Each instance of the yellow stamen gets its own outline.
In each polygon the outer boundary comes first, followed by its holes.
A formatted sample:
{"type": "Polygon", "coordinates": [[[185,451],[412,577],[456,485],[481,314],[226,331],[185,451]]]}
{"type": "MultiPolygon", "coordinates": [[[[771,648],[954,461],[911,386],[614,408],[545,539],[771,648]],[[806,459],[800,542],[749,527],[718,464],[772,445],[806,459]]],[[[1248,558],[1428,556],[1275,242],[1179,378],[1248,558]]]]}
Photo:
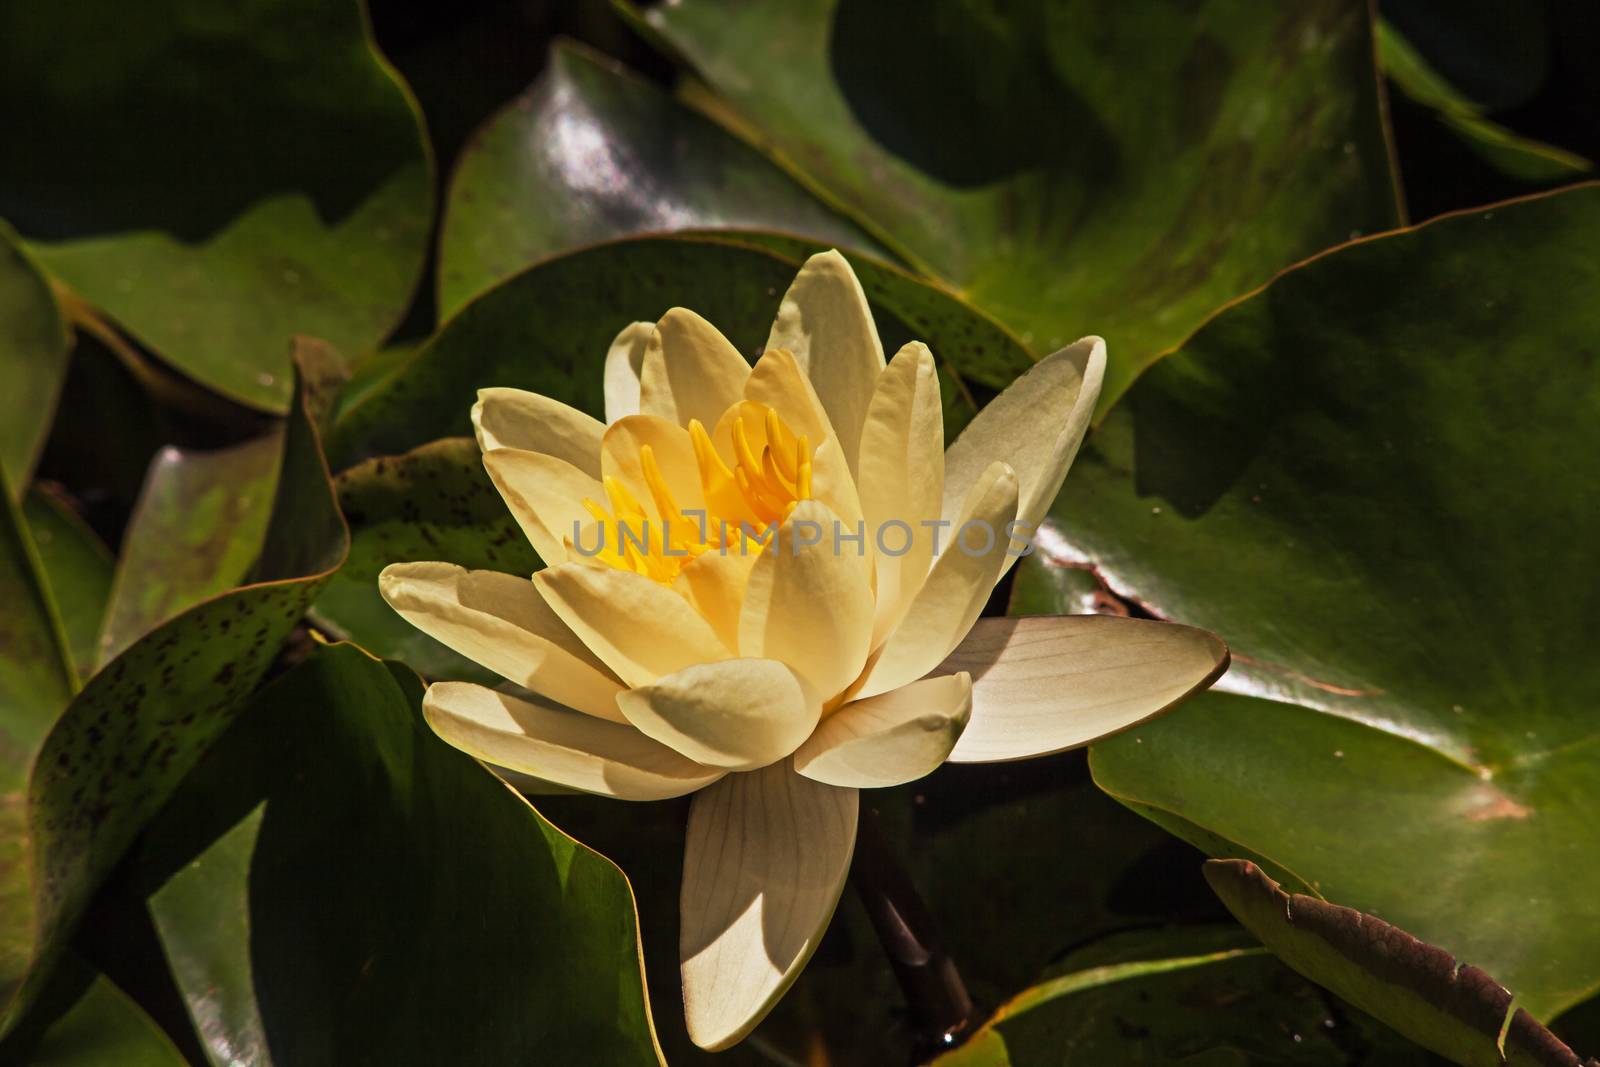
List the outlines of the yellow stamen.
{"type": "Polygon", "coordinates": [[[726,417],[731,431],[733,458],[731,467],[699,420],[690,420],[687,429],[698,471],[704,505],[692,518],[679,506],[652,445],[640,446],[639,467],[655,518],[621,480],[611,475],[602,479],[607,504],[584,498],[582,506],[606,534],[616,532],[615,542],[594,556],[603,563],[671,585],[686,564],[710,551],[761,551],[760,533],[748,543],[742,536],[741,524],[754,522],[758,528],[786,521],[799,501],[812,498],[813,457],[808,437],[794,435],[772,408],[747,400],[726,417]],[[757,432],[764,434],[759,446],[753,438],[757,432]]]}
{"type": "Polygon", "coordinates": [[[646,444],[641,447],[640,453],[641,467],[646,483],[659,514],[665,521],[680,518],[680,511],[672,497],[655,458],[652,446],[646,444]]]}
{"type": "Polygon", "coordinates": [[[785,481],[792,485],[797,482],[797,469],[790,459],[790,443],[793,439],[783,426],[775,410],[769,408],[765,417],[765,428],[769,447],[772,449],[777,466],[785,481]]]}

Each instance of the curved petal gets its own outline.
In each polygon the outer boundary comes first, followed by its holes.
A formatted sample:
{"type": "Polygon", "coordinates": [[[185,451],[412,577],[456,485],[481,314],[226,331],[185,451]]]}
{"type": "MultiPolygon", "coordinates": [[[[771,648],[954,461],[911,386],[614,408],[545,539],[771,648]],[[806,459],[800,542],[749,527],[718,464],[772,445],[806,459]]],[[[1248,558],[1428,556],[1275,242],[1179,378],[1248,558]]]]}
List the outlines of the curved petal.
{"type": "Polygon", "coordinates": [[[521,529],[543,561],[547,564],[568,559],[566,544],[592,518],[582,505],[584,499],[605,500],[601,482],[573,465],[548,454],[505,448],[485,453],[483,458],[486,470],[521,529]]]}
{"type": "Polygon", "coordinates": [[[605,359],[603,379],[605,414],[608,424],[626,416],[640,413],[640,378],[646,346],[655,328],[655,324],[641,321],[633,323],[623,329],[612,342],[605,359]]]}
{"type": "Polygon", "coordinates": [[[786,349],[769,346],[758,360],[745,384],[743,398],[772,407],[796,435],[807,435],[815,446],[836,436],[831,422],[812,383],[794,354],[786,349]]]}
{"type": "Polygon", "coordinates": [[[635,415],[619,419],[605,429],[600,461],[604,477],[617,477],[649,514],[661,517],[642,467],[641,451],[644,446],[650,447],[667,487],[679,509],[704,509],[704,497],[693,447],[688,432],[674,422],[656,415],[635,415]]]}
{"type": "Polygon", "coordinates": [[[743,656],[778,659],[797,671],[825,703],[858,676],[869,652],[874,607],[867,559],[855,544],[838,539],[839,522],[825,506],[814,500],[799,503],[776,532],[774,543],[761,553],[750,573],[740,617],[739,650],[743,656]]]}
{"type": "Polygon", "coordinates": [[[640,376],[640,413],[664,418],[679,426],[687,426],[690,419],[696,419],[712,427],[723,411],[741,399],[745,381],[750,376],[750,365],[716,327],[696,313],[683,308],[671,308],[655,326],[645,350],[640,376]]]}
{"type": "Polygon", "coordinates": [[[851,267],[841,254],[832,250],[810,256],[783,298],[767,342],[767,349],[782,348],[792,352],[814,387],[838,437],[851,470],[855,474],[861,431],[877,376],[884,367],[884,355],[865,294],[851,267]]]}
{"type": "Polygon", "coordinates": [[[600,477],[600,449],[604,425],[586,414],[558,401],[524,390],[509,388],[480,389],[470,416],[481,451],[508,448],[549,454],[570,464],[592,477],[600,477]]]}
{"type": "Polygon", "coordinates": [[[942,550],[898,627],[887,638],[854,697],[861,699],[895,689],[927,673],[957,646],[976,620],[997,580],[1011,561],[1007,528],[1017,512],[1018,480],[1009,467],[997,461],[972,488],[960,521],[944,533],[942,550]]]}
{"type": "Polygon", "coordinates": [[[782,663],[768,659],[735,659],[691,666],[650,685],[623,692],[618,702],[623,715],[641,732],[703,765],[744,772],[763,767],[791,754],[815,730],[820,714],[820,702],[808,695],[798,677],[782,663]]]}
{"type": "Polygon", "coordinates": [[[615,700],[624,687],[547,606],[529,579],[487,570],[472,571],[449,563],[424,562],[389,565],[380,575],[379,588],[384,598],[405,620],[455,651],[499,673],[508,680],[569,707],[617,722],[626,722],[615,700]]]}
{"type": "Polygon", "coordinates": [[[708,1051],[727,1048],[748,1034],[780,998],[812,955],[833,913],[850,866],[859,809],[856,791],[824,785],[796,775],[786,761],[753,772],[730,775],[691,799],[680,902],[680,961],[686,1021],[691,1040],[708,1051]]]}
{"type": "Polygon", "coordinates": [[[749,575],[759,556],[758,551],[744,552],[731,549],[725,552],[717,550],[708,551],[685,564],[673,586],[674,591],[685,598],[706,621],[730,652],[737,652],[739,639],[739,620],[749,575]]]}
{"type": "Polygon", "coordinates": [[[649,685],[690,665],[732,658],[706,622],[683,599],[669,588],[637,573],[567,562],[536,573],[533,584],[549,606],[584,644],[630,687],[649,685]]]}
{"type": "Polygon", "coordinates": [[[1008,463],[1021,479],[1017,520],[1031,533],[1059,491],[1089,425],[1099,395],[1106,359],[1104,340],[1088,336],[1042,360],[985,406],[946,453],[942,517],[953,521],[970,489],[993,461],[1008,463]]]}
{"type": "Polygon", "coordinates": [[[1227,668],[1229,653],[1222,639],[1207,631],[1171,623],[1114,616],[1085,615],[982,619],[936,673],[971,672],[973,717],[949,758],[956,762],[992,762],[1027,758],[1079,747],[1157,716],[1213,682],[1227,668]]]}
{"type": "Polygon", "coordinates": [[[879,377],[863,427],[858,466],[860,501],[868,531],[873,535],[876,566],[876,607],[874,645],[897,624],[928,573],[933,557],[934,528],[923,523],[939,518],[944,480],[944,431],[937,369],[929,349],[918,341],[903,346],[879,377]]]}
{"type": "Polygon", "coordinates": [[[830,785],[866,788],[895,786],[924,777],[945,761],[967,723],[972,706],[971,680],[964,672],[922,679],[881,695],[848,703],[830,715],[794,754],[794,765],[799,774],[830,785]]]}
{"type": "Polygon", "coordinates": [[[716,782],[726,772],[701,766],[627,725],[608,722],[550,704],[539,703],[469,683],[443,682],[430,685],[422,701],[425,720],[442,739],[476,758],[563,787],[626,800],[658,800],[684,795],[716,782]]]}

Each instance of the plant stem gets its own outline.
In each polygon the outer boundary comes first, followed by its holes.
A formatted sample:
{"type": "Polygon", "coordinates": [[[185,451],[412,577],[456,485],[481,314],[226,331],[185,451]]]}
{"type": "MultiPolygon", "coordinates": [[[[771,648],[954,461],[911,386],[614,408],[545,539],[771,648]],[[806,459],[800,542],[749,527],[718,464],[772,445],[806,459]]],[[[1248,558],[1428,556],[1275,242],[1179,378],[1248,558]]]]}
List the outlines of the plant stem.
{"type": "Polygon", "coordinates": [[[912,1012],[917,1032],[917,1047],[914,1051],[919,1063],[923,1057],[957,1046],[965,1039],[972,1024],[973,1004],[953,960],[946,952],[933,919],[906,870],[894,854],[873,808],[862,806],[851,877],[912,1012]]]}

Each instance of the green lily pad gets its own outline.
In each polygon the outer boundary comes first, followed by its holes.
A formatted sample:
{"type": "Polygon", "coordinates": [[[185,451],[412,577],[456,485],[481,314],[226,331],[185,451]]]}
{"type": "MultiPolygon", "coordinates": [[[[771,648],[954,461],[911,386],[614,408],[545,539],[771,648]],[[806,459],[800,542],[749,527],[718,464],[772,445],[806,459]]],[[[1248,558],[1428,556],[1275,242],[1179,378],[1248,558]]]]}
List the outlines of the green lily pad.
{"type": "Polygon", "coordinates": [[[494,683],[499,677],[441,644],[398,616],[378,593],[378,575],[389,563],[431,560],[528,576],[543,566],[485,472],[478,444],[472,438],[447,438],[398,456],[374,458],[342,472],[335,481],[342,510],[352,530],[350,558],[320,594],[311,617],[323,630],[354,641],[375,655],[403,661],[431,679],[445,678],[494,683]]]}
{"type": "Polygon", "coordinates": [[[349,546],[310,415],[311,397],[295,407],[288,422],[273,518],[252,583],[203,601],[150,632],[98,672],[61,712],[71,682],[64,652],[54,657],[43,619],[52,613],[37,583],[9,561],[18,555],[3,552],[8,603],[39,604],[38,610],[8,610],[4,615],[26,644],[9,642],[0,679],[8,709],[15,702],[25,714],[7,714],[6,792],[12,795],[0,841],[8,860],[0,871],[0,1035],[14,1026],[47,978],[61,947],[97,887],[208,745],[219,736],[267,670],[281,645],[349,546]],[[31,653],[26,661],[12,662],[12,650],[31,653]]]}
{"type": "Polygon", "coordinates": [[[53,494],[34,487],[23,499],[23,513],[37,550],[44,575],[61,619],[69,651],[80,678],[86,678],[95,669],[98,644],[112,585],[114,562],[109,550],[84,520],[53,494]]]}
{"type": "Polygon", "coordinates": [[[559,42],[552,50],[547,69],[529,90],[496,113],[464,147],[450,184],[440,238],[439,309],[445,319],[476,294],[550,256],[601,240],[649,232],[720,228],[785,230],[829,244],[882,253],[859,229],[829,210],[758,152],[673,100],[665,92],[582,46],[559,42]]]}
{"type": "Polygon", "coordinates": [[[1091,332],[1106,335],[1110,352],[1102,403],[1108,405],[1150,360],[1179,342],[1218,306],[1264,282],[1275,270],[1355,234],[1387,228],[1398,220],[1393,181],[1380,117],[1368,5],[1357,0],[1320,0],[1263,8],[1246,0],[1121,4],[1041,0],[1004,6],[949,0],[804,0],[780,4],[725,0],[684,0],[652,7],[642,17],[711,87],[694,98],[907,261],[1012,329],[1038,354],[1091,332]]]}
{"type": "Polygon", "coordinates": [[[216,452],[164,447],[153,460],[126,530],[96,662],[107,663],[140,637],[191,606],[241,584],[262,549],[277,484],[284,436],[276,431],[216,452]]]}
{"type": "Polygon", "coordinates": [[[17,241],[14,231],[0,221],[0,370],[7,385],[0,397],[0,470],[17,492],[26,487],[50,429],[57,399],[66,374],[71,337],[46,277],[17,241]]]}
{"type": "Polygon", "coordinates": [[[1206,877],[1237,918],[1285,961],[1302,973],[1312,976],[1350,1002],[1405,1031],[1425,1046],[1467,1067],[1580,1067],[1577,1055],[1523,1010],[1515,1007],[1510,993],[1480,969],[1458,963],[1451,955],[1369,915],[1307,896],[1286,894],[1254,865],[1242,860],[1212,861],[1206,864],[1206,877]]]}
{"type": "Polygon", "coordinates": [[[413,673],[345,645],[327,647],[261,692],[194,771],[149,836],[137,867],[151,882],[150,911],[180,990],[213,1063],[291,1064],[356,1060],[397,1065],[552,1063],[624,1065],[659,1063],[649,1023],[631,891],[616,866],[560,832],[470,758],[437,739],[420,718],[421,686],[413,673]]]}
{"type": "MultiPolygon", "coordinates": [[[[456,315],[432,339],[378,381],[366,383],[359,398],[341,408],[329,449],[340,465],[376,454],[397,454],[438,438],[471,433],[469,413],[479,388],[492,385],[529,389],[561,400],[598,417],[603,412],[602,365],[611,340],[632,321],[656,319],[672,306],[690,307],[718,326],[748,358],[761,351],[778,305],[811,245],[802,243],[793,258],[742,243],[704,236],[635,238],[587,248],[540,263],[476,298],[456,315]]],[[[1008,379],[1030,364],[1028,354],[991,322],[966,312],[939,291],[891,268],[866,264],[877,325],[887,352],[914,338],[925,341],[944,364],[959,375],[972,365],[978,375],[1008,379]]],[[[961,426],[976,409],[971,397],[953,386],[945,398],[947,425],[961,426]]]]}
{"type": "MultiPolygon", "coordinates": [[[[1249,858],[1332,901],[1375,915],[1497,976],[1540,1021],[1600,990],[1600,897],[1591,891],[1600,849],[1593,813],[1600,804],[1600,661],[1592,653],[1600,593],[1591,581],[1600,516],[1593,457],[1600,454],[1600,378],[1596,374],[1600,279],[1600,185],[1462,214],[1327,253],[1220,314],[1181,349],[1149,370],[1081,453],[1042,540],[1059,560],[1091,563],[1112,589],[1162,616],[1213,629],[1231,644],[1234,668],[1217,688],[1167,718],[1094,747],[1090,763],[1101,786],[1214,854],[1249,858]]],[[[1045,559],[1028,561],[1018,583],[1048,583],[1045,559]]]]}
{"type": "Polygon", "coordinates": [[[374,347],[399,320],[420,273],[428,239],[433,184],[418,112],[405,87],[372,45],[363,8],[356,0],[304,0],[221,7],[199,0],[169,0],[139,5],[93,0],[87,3],[6,5],[0,19],[0,120],[16,147],[0,160],[0,208],[51,272],[185,374],[232,399],[266,410],[284,411],[292,395],[289,347],[293,333],[315,333],[354,353],[374,347]]]}

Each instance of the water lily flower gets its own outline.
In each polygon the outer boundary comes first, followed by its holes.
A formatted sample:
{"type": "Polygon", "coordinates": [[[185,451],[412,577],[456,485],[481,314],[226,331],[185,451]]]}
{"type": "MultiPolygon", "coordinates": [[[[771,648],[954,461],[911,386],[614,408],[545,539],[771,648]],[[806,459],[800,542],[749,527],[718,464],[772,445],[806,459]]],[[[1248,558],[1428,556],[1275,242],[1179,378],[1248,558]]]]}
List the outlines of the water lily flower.
{"type": "Polygon", "coordinates": [[[681,970],[688,1034],[701,1047],[720,1050],[744,1038],[784,993],[817,946],[851,865],[860,789],[893,786],[925,776],[946,760],[982,762],[1027,758],[1079,746],[1158,714],[1217,677],[1228,655],[1215,635],[1179,625],[1109,616],[979,619],[981,609],[1058,492],[1096,404],[1106,356],[1102,340],[1088,337],[1040,361],[979,413],[946,451],[936,360],[924,344],[911,342],[886,361],[861,285],[841,254],[812,256],[787,292],[755,367],[707,321],[681,307],[620,333],[604,364],[605,423],[544,396],[507,388],[484,389],[472,415],[486,470],[547,567],[529,578],[435,563],[393,564],[380,577],[384,598],[412,624],[508,680],[500,689],[443,681],[427,689],[424,716],[440,737],[481,760],[562,787],[636,802],[692,794],[681,888],[681,970]]]}

